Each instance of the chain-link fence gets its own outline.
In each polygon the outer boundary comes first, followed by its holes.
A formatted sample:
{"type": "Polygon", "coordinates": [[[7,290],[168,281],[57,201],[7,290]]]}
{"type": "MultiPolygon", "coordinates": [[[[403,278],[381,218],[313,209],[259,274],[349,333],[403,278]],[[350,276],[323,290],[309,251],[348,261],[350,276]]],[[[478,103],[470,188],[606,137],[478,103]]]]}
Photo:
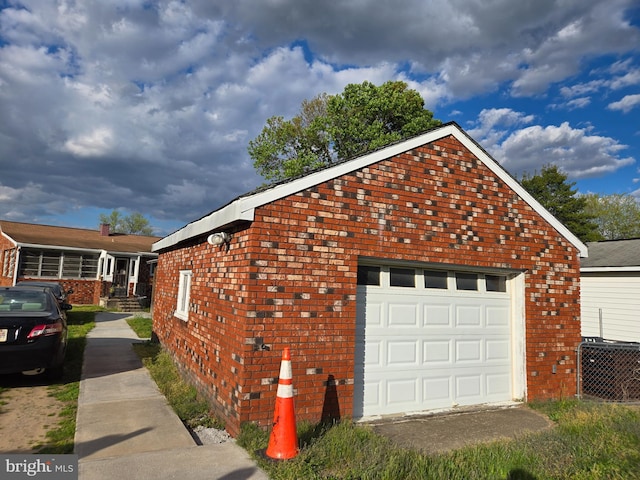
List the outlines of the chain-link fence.
{"type": "Polygon", "coordinates": [[[594,398],[608,401],[625,402],[640,402],[640,343],[633,343],[611,342],[595,337],[585,339],[579,346],[577,351],[578,369],[578,398],[594,398]]]}

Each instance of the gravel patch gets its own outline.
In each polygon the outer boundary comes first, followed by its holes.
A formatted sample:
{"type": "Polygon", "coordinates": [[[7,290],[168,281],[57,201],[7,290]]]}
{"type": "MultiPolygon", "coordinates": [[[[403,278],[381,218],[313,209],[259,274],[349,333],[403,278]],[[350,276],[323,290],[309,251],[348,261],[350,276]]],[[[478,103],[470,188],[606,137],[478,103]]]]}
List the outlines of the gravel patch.
{"type": "Polygon", "coordinates": [[[220,430],[215,428],[210,428],[199,426],[191,430],[193,435],[198,443],[202,445],[218,444],[227,442],[233,440],[231,436],[224,430],[220,430]]]}

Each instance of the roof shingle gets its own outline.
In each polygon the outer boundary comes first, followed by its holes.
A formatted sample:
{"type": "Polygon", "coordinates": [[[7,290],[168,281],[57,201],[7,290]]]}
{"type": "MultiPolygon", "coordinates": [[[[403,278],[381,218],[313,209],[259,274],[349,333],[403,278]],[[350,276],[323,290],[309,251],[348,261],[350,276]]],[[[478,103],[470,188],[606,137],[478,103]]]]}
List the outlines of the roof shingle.
{"type": "Polygon", "coordinates": [[[581,259],[581,268],[600,267],[631,267],[640,266],[640,239],[627,239],[623,240],[617,240],[587,243],[589,257],[581,259]]]}
{"type": "Polygon", "coordinates": [[[92,249],[128,253],[151,252],[151,245],[162,237],[122,234],[112,234],[104,237],[98,230],[32,224],[0,220],[0,231],[19,244],[45,245],[55,247],[92,249]]]}

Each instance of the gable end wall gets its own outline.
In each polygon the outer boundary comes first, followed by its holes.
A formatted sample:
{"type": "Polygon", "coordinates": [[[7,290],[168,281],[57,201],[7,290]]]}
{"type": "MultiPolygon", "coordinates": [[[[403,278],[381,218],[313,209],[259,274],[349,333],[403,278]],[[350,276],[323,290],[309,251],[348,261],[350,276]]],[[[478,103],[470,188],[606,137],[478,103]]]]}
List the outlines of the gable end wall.
{"type": "Polygon", "coordinates": [[[351,416],[354,371],[357,264],[360,256],[408,262],[425,262],[481,268],[503,268],[525,271],[526,353],[526,379],[528,400],[575,395],[575,349],[580,340],[579,305],[579,262],[576,249],[453,137],[448,137],[257,208],[253,223],[234,231],[229,251],[206,244],[206,238],[194,239],[190,244],[161,252],[156,276],[154,331],[189,376],[210,399],[215,412],[227,422],[227,431],[236,436],[243,421],[254,421],[265,427],[271,425],[282,347],[291,347],[297,419],[317,421],[324,417],[351,416]],[[173,316],[176,303],[178,271],[183,269],[193,270],[192,304],[188,323],[173,316]]]}

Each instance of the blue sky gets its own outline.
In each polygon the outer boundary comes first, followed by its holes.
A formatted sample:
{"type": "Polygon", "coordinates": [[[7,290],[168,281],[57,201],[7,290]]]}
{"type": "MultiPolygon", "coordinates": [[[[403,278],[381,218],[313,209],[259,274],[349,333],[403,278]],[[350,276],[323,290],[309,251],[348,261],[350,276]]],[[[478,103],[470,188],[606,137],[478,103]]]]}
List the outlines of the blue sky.
{"type": "Polygon", "coordinates": [[[544,164],[558,165],[582,193],[628,193],[640,199],[640,12],[637,0],[415,0],[370,0],[322,2],[315,0],[156,1],[0,0],[0,219],[96,229],[100,213],[137,211],[149,218],[158,235],[166,235],[261,184],[246,150],[249,141],[257,136],[270,115],[294,116],[303,101],[323,92],[337,94],[349,83],[402,80],[421,93],[427,106],[440,121],[456,121],[514,176],[539,171],[544,164]]]}

